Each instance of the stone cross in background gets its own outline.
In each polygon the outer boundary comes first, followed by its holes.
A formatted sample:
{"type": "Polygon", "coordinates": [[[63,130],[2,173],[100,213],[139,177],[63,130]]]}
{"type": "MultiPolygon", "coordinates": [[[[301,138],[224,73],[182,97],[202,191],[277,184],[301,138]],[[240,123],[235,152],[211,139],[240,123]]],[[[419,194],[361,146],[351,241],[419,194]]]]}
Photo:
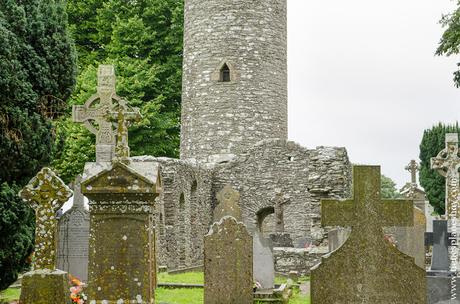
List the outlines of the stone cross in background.
{"type": "Polygon", "coordinates": [[[284,204],[288,203],[289,202],[289,198],[288,198],[282,193],[281,189],[277,189],[275,195],[275,204],[274,208],[275,220],[276,221],[275,226],[275,232],[278,233],[283,233],[284,231],[284,204]]]}
{"type": "Polygon", "coordinates": [[[413,202],[406,200],[382,200],[380,190],[381,181],[380,166],[354,166],[353,175],[354,198],[342,201],[334,200],[321,200],[322,226],[333,226],[352,227],[351,233],[347,241],[342,246],[327,257],[323,257],[322,262],[318,267],[312,270],[311,278],[312,286],[312,303],[318,304],[327,303],[367,303],[377,304],[398,303],[402,304],[413,303],[426,303],[426,293],[425,270],[417,266],[413,259],[397,250],[392,244],[385,240],[382,228],[390,226],[413,226],[413,202]]]}
{"type": "Polygon", "coordinates": [[[219,202],[214,211],[214,222],[218,222],[219,220],[225,216],[230,216],[234,217],[237,221],[241,221],[242,217],[241,212],[239,205],[239,200],[240,196],[239,192],[233,189],[230,185],[226,185],[216,196],[218,201],[219,202]]]}
{"type": "Polygon", "coordinates": [[[417,184],[417,172],[421,169],[415,160],[411,160],[411,162],[404,168],[411,173],[411,183],[413,184],[417,184]]]}
{"type": "Polygon", "coordinates": [[[446,194],[445,211],[448,219],[454,217],[459,219],[459,209],[454,215],[451,209],[453,205],[459,204],[460,195],[459,188],[459,175],[460,161],[458,145],[458,133],[448,133],[445,138],[446,144],[446,148],[441,151],[437,156],[431,159],[431,168],[437,170],[440,174],[446,178],[446,194]]]}
{"type": "Polygon", "coordinates": [[[117,120],[118,127],[117,128],[117,141],[115,150],[115,154],[117,158],[122,159],[127,159],[130,155],[130,151],[128,141],[128,129],[129,123],[132,119],[136,121],[142,118],[138,108],[130,108],[125,100],[121,99],[118,106],[118,110],[114,112],[110,112],[108,116],[117,120]]]}
{"type": "Polygon", "coordinates": [[[129,157],[129,151],[127,137],[127,120],[140,118],[140,114],[138,108],[129,108],[126,101],[116,95],[115,85],[116,81],[115,76],[115,70],[113,65],[100,65],[98,71],[98,82],[97,93],[88,99],[83,106],[73,106],[73,111],[72,113],[74,122],[84,123],[87,129],[96,135],[96,162],[110,162],[115,155],[115,147],[117,139],[114,133],[114,120],[118,121],[118,135],[117,156],[122,157],[129,157]],[[117,102],[118,106],[113,104],[113,100],[117,102]]]}
{"type": "Polygon", "coordinates": [[[54,172],[48,168],[43,168],[21,191],[19,194],[21,198],[30,203],[36,214],[35,249],[35,269],[47,269],[54,270],[56,267],[56,241],[55,236],[57,228],[57,220],[55,216],[57,211],[71,197],[72,192],[54,172]]]}
{"type": "Polygon", "coordinates": [[[448,247],[454,245],[454,240],[452,234],[448,233],[448,224],[446,220],[433,220],[433,232],[429,232],[425,233],[425,246],[433,246],[432,261],[430,271],[449,271],[449,267],[450,263],[449,258],[448,247]]]}

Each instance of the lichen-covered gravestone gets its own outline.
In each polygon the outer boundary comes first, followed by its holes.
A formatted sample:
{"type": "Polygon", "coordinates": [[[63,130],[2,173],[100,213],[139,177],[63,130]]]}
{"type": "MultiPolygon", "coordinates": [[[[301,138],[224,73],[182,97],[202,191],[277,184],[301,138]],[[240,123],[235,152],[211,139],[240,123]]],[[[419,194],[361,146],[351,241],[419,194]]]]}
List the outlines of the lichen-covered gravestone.
{"type": "Polygon", "coordinates": [[[214,223],[204,241],[204,275],[205,279],[204,298],[204,304],[251,304],[253,301],[253,256],[252,252],[253,242],[252,236],[248,232],[245,225],[231,216],[224,216],[218,223],[214,223]]]}
{"type": "Polygon", "coordinates": [[[312,270],[311,276],[312,288],[312,304],[358,304],[421,304],[426,303],[426,289],[425,270],[416,265],[413,258],[406,255],[397,250],[392,244],[385,240],[382,228],[392,226],[413,226],[413,202],[406,200],[382,200],[380,192],[380,166],[355,166],[353,170],[354,198],[346,201],[326,200],[321,201],[322,226],[332,226],[351,227],[352,231],[348,239],[342,246],[327,257],[323,257],[320,265],[312,270]]]}
{"type": "Polygon", "coordinates": [[[72,208],[66,212],[63,216],[59,218],[58,231],[59,237],[57,255],[57,268],[67,272],[73,276],[84,282],[87,282],[88,260],[89,234],[89,213],[84,206],[84,197],[81,191],[81,178],[79,175],[74,183],[74,192],[72,208]]]}
{"type": "Polygon", "coordinates": [[[248,304],[253,302],[253,241],[252,237],[248,232],[246,226],[240,222],[241,218],[241,211],[238,204],[240,196],[239,192],[233,189],[230,185],[226,185],[217,195],[219,203],[214,212],[214,219],[215,223],[211,226],[209,233],[204,237],[204,304],[248,304]]]}
{"type": "Polygon", "coordinates": [[[24,200],[29,202],[35,211],[36,215],[35,252],[35,270],[27,273],[23,277],[20,301],[25,304],[61,304],[70,302],[70,298],[68,286],[68,277],[67,273],[56,269],[56,238],[57,220],[55,216],[60,207],[70,198],[72,192],[52,170],[48,168],[43,168],[29,183],[19,194],[24,200]]]}
{"type": "Polygon", "coordinates": [[[156,282],[155,239],[154,221],[155,199],[159,194],[161,186],[158,163],[151,161],[145,161],[125,158],[124,162],[103,163],[86,163],[82,192],[90,199],[90,229],[88,278],[89,282],[88,291],[88,304],[105,303],[154,303],[154,294],[156,282]]]}

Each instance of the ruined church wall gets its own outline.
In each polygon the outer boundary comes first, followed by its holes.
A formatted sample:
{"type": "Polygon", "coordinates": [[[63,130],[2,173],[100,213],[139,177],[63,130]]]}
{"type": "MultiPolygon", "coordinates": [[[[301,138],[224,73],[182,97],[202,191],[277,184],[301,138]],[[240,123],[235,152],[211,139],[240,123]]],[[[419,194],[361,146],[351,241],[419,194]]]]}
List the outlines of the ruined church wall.
{"type": "Polygon", "coordinates": [[[183,80],[181,131],[181,159],[194,158],[201,162],[212,161],[207,157],[230,154],[240,154],[248,150],[260,140],[274,138],[287,139],[287,33],[286,0],[185,0],[183,80]],[[221,68],[226,63],[230,70],[231,82],[219,81],[221,68]]]}
{"type": "Polygon", "coordinates": [[[296,240],[307,237],[315,239],[319,243],[324,240],[325,232],[320,225],[320,198],[344,198],[348,197],[351,185],[351,166],[345,149],[321,147],[311,150],[304,148],[293,142],[281,140],[267,140],[259,143],[246,153],[229,163],[217,165],[214,172],[213,189],[213,208],[216,204],[215,195],[226,184],[230,184],[241,193],[240,204],[242,210],[243,220],[251,231],[258,229],[257,218],[258,211],[274,206],[276,189],[280,189],[288,201],[283,205],[284,215],[284,231],[290,234],[295,244],[296,240]]]}
{"type": "Polygon", "coordinates": [[[178,269],[202,264],[203,256],[203,237],[208,231],[211,219],[211,210],[210,206],[211,196],[211,172],[193,163],[169,158],[155,158],[160,164],[160,172],[163,183],[163,191],[157,201],[156,216],[156,223],[158,251],[158,265],[167,265],[169,270],[178,269]]]}

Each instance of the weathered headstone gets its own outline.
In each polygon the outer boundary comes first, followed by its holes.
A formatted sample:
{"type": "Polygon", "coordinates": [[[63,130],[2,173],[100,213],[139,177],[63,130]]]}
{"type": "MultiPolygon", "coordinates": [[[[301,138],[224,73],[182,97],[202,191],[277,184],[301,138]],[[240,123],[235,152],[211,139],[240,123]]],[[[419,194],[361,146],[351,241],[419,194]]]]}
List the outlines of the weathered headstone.
{"type": "Polygon", "coordinates": [[[338,249],[322,259],[322,263],[311,272],[312,292],[311,301],[316,304],[326,303],[330,304],[337,303],[386,304],[390,303],[397,304],[421,304],[426,303],[426,290],[425,271],[414,263],[414,259],[400,252],[384,238],[382,227],[395,226],[409,226],[413,224],[413,202],[405,200],[382,200],[380,196],[380,166],[354,166],[353,171],[353,178],[354,198],[346,201],[326,200],[321,201],[322,226],[331,226],[352,227],[351,233],[347,241],[338,249]]]}
{"type": "Polygon", "coordinates": [[[218,204],[214,211],[214,222],[218,222],[222,217],[226,216],[230,216],[234,217],[237,221],[241,221],[241,211],[239,205],[239,200],[240,196],[239,192],[233,189],[230,185],[226,185],[217,195],[218,204]]]}
{"type": "Polygon", "coordinates": [[[204,304],[249,304],[253,303],[253,256],[252,252],[253,244],[253,238],[248,232],[244,224],[237,221],[233,216],[224,216],[218,223],[214,223],[204,241],[204,275],[205,279],[204,296],[204,304]]]}
{"type": "Polygon", "coordinates": [[[87,282],[88,262],[89,232],[89,213],[84,206],[84,197],[81,191],[81,178],[79,175],[74,183],[74,187],[73,206],[59,219],[58,230],[59,238],[57,256],[57,268],[67,272],[73,276],[84,282],[87,282]]]}
{"type": "Polygon", "coordinates": [[[264,237],[259,233],[255,231],[253,238],[253,258],[254,256],[253,267],[254,281],[259,283],[262,290],[270,289],[274,289],[275,272],[274,265],[274,261],[272,247],[270,240],[264,237]]]}
{"type": "Polygon", "coordinates": [[[89,303],[140,303],[153,303],[156,283],[155,238],[154,222],[155,200],[161,189],[158,163],[151,161],[137,161],[131,160],[128,165],[122,162],[107,163],[107,168],[98,163],[92,164],[86,164],[82,191],[90,200],[90,237],[89,241],[88,290],[89,303]]]}
{"type": "Polygon", "coordinates": [[[72,192],[52,170],[48,168],[43,168],[29,183],[19,194],[21,198],[30,203],[36,214],[35,249],[35,270],[29,272],[23,276],[20,302],[27,304],[61,304],[70,302],[70,298],[68,292],[68,282],[67,273],[56,269],[56,240],[57,220],[55,216],[60,207],[65,203],[72,194],[72,192]]]}

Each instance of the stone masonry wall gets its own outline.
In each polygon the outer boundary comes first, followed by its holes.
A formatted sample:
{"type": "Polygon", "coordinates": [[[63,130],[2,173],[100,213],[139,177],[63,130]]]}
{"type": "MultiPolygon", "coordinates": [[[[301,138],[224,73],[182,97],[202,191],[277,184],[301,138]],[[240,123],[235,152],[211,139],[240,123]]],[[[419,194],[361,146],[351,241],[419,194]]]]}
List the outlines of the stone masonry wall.
{"type": "Polygon", "coordinates": [[[310,275],[310,269],[315,266],[321,262],[321,257],[328,253],[327,248],[323,247],[319,248],[303,249],[305,248],[279,248],[275,247],[273,250],[274,261],[275,265],[275,271],[287,275],[291,271],[298,271],[302,275],[310,275]]]}
{"type": "Polygon", "coordinates": [[[183,84],[181,131],[181,159],[195,159],[201,162],[213,162],[213,160],[240,154],[250,148],[260,140],[275,138],[287,139],[287,43],[286,0],[185,0],[183,84]],[[230,68],[231,82],[220,82],[220,71],[225,63],[230,68]]]}
{"type": "Polygon", "coordinates": [[[320,198],[345,198],[349,195],[351,184],[351,168],[345,148],[328,148],[322,147],[312,150],[304,148],[293,142],[281,140],[269,140],[260,142],[249,151],[231,162],[216,165],[213,183],[213,208],[215,204],[215,193],[221,190],[225,184],[230,184],[241,193],[240,206],[242,210],[243,221],[251,232],[259,228],[260,213],[266,216],[274,212],[269,210],[274,208],[276,191],[281,191],[287,201],[283,206],[284,230],[290,234],[295,244],[298,239],[308,237],[316,240],[320,243],[325,239],[325,232],[320,226],[320,198]]]}
{"type": "Polygon", "coordinates": [[[159,265],[167,265],[170,270],[183,268],[203,264],[203,237],[208,231],[211,221],[211,171],[190,162],[166,158],[155,158],[160,164],[160,171],[163,182],[163,191],[158,200],[156,215],[157,241],[159,245],[158,257],[159,265]]]}

